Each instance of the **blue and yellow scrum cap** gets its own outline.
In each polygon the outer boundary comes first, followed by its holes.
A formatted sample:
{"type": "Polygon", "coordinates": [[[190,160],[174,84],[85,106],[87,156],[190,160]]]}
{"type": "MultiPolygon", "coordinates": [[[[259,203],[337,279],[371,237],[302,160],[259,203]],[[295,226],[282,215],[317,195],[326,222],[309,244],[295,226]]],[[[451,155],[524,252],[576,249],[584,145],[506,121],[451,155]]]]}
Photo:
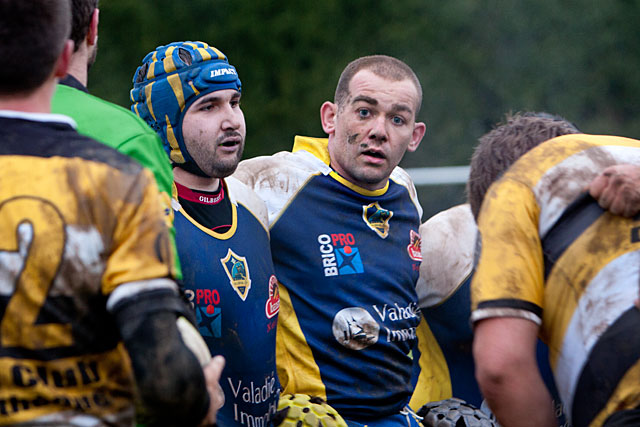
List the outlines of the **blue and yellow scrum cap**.
{"type": "Polygon", "coordinates": [[[131,110],[148,123],[162,137],[165,150],[173,163],[181,164],[187,162],[194,163],[185,146],[182,135],[182,120],[185,112],[198,97],[211,92],[227,89],[241,90],[241,84],[235,67],[229,64],[227,57],[221,51],[203,42],[175,42],[164,46],[160,46],[154,51],[146,55],[135,73],[130,98],[132,102],[131,110]]]}

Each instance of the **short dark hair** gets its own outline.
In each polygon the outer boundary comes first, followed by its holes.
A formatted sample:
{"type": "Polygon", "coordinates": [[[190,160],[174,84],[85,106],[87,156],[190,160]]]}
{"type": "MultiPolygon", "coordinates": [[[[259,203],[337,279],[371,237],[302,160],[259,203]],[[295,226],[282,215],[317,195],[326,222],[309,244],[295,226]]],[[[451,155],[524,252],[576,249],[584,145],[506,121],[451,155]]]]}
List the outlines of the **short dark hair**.
{"type": "Polygon", "coordinates": [[[383,78],[394,81],[399,81],[407,79],[411,80],[414,84],[418,93],[418,100],[415,113],[416,117],[421,107],[422,99],[422,88],[418,78],[412,69],[404,62],[396,58],[384,55],[373,55],[361,57],[349,63],[342,72],[337,85],[334,97],[334,103],[341,107],[346,100],[349,94],[349,86],[351,81],[355,74],[362,70],[368,70],[383,78]]]}
{"type": "Polygon", "coordinates": [[[79,47],[87,35],[94,10],[98,7],[98,0],[72,0],[72,26],[70,39],[75,43],[74,51],[78,51],[79,47]]]}
{"type": "Polygon", "coordinates": [[[473,215],[477,219],[483,199],[489,187],[496,180],[521,156],[544,141],[563,135],[581,133],[574,124],[559,116],[541,112],[528,112],[524,113],[507,114],[504,122],[480,138],[472,156],[469,177],[466,187],[467,196],[473,215]]]}
{"type": "Polygon", "coordinates": [[[0,69],[0,94],[7,95],[12,95],[31,92],[43,84],[51,74],[69,36],[71,24],[70,0],[0,0],[0,56],[3,60],[3,65],[0,69]]]}

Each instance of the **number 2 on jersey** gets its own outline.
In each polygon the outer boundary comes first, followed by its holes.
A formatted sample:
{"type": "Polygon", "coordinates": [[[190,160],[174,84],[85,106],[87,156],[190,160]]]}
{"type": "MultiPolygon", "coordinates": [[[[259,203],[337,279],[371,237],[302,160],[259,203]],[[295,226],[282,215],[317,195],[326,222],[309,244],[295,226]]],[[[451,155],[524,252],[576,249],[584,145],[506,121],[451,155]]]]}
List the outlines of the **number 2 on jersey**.
{"type": "MultiPolygon", "coordinates": [[[[0,323],[0,343],[2,347],[21,347],[33,350],[72,345],[71,325],[58,323],[37,324],[38,317],[44,305],[58,271],[63,255],[66,237],[64,220],[60,212],[51,202],[39,198],[23,196],[10,199],[0,205],[0,255],[11,256],[22,263],[15,282],[8,284],[13,290],[0,323]]],[[[5,287],[7,284],[0,284],[0,288],[5,287]]]]}

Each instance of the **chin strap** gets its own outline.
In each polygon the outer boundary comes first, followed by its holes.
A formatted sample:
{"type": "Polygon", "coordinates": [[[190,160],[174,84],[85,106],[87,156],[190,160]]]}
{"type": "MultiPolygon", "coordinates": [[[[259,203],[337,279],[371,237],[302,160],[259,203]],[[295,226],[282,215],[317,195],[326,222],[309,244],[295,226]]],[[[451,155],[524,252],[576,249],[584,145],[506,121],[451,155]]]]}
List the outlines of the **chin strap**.
{"type": "Polygon", "coordinates": [[[183,163],[173,163],[172,166],[176,166],[184,170],[185,171],[198,176],[206,178],[212,178],[203,171],[201,169],[194,161],[187,161],[183,163]]]}

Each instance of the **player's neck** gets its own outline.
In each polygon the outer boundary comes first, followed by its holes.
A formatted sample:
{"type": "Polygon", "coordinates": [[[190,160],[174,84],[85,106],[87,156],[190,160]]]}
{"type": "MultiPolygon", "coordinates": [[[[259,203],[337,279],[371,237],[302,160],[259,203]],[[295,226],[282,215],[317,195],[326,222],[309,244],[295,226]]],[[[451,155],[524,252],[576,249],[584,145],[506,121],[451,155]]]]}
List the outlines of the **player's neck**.
{"type": "Polygon", "coordinates": [[[214,192],[218,190],[220,183],[220,179],[213,177],[204,177],[190,173],[179,167],[174,167],[173,170],[174,176],[174,180],[178,183],[190,189],[197,190],[214,192]]]}
{"type": "Polygon", "coordinates": [[[28,94],[6,95],[0,95],[0,110],[8,110],[33,113],[51,113],[51,101],[57,81],[57,79],[52,78],[38,88],[34,91],[28,94]]]}
{"type": "Polygon", "coordinates": [[[87,87],[88,81],[88,63],[89,53],[87,45],[85,41],[76,52],[73,53],[69,66],[68,73],[80,82],[83,86],[87,87]]]}

